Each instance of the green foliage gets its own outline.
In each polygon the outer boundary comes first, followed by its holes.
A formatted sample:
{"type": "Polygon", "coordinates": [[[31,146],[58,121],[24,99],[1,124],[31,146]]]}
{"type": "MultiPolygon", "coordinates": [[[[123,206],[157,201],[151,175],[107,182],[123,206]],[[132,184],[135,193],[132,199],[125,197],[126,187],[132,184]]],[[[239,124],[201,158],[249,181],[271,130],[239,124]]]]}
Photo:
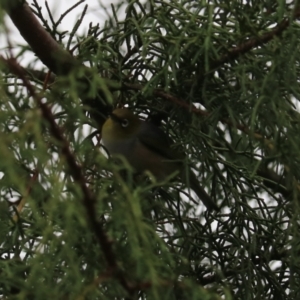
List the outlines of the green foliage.
{"type": "Polygon", "coordinates": [[[36,57],[25,66],[21,60],[28,51],[28,45],[16,49],[18,60],[27,71],[36,94],[29,95],[27,86],[20,76],[13,75],[4,63],[1,67],[0,106],[0,184],[1,190],[0,213],[0,294],[3,299],[256,299],[298,299],[300,290],[299,233],[300,150],[299,25],[294,19],[299,17],[296,0],[288,4],[284,1],[147,1],[145,5],[137,1],[116,5],[104,25],[91,24],[85,34],[76,34],[87,14],[85,8],[71,32],[64,31],[64,16],[71,14],[79,3],[55,21],[52,16],[46,20],[50,10],[45,11],[33,0],[33,10],[51,36],[89,68],[89,77],[81,67],[65,76],[46,76],[36,57]],[[178,146],[184,148],[202,184],[222,209],[217,213],[207,213],[203,207],[190,201],[188,193],[178,184],[167,180],[163,186],[144,178],[137,178],[125,161],[117,164],[107,159],[99,142],[100,115],[107,117],[107,112],[101,108],[126,104],[141,116],[161,125],[178,146]],[[64,143],[55,136],[38,100],[40,94],[50,111],[84,177],[84,182],[75,178],[70,156],[63,151],[64,143]],[[97,200],[93,205],[96,217],[95,224],[89,215],[83,183],[97,200]],[[111,247],[99,242],[97,225],[111,243],[111,247]],[[119,13],[125,6],[126,12],[124,19],[119,13]],[[79,76],[88,77],[87,81],[79,80],[79,76]],[[78,86],[85,90],[85,97],[78,86]]]}

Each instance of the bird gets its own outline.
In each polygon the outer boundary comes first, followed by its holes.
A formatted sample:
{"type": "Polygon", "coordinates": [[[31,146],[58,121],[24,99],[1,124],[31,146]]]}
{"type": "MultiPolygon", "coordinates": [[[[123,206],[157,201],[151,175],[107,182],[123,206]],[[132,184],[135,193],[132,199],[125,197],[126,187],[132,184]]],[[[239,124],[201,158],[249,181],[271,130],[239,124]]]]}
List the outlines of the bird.
{"type": "Polygon", "coordinates": [[[197,178],[191,169],[187,170],[184,164],[185,157],[185,153],[172,148],[172,141],[164,131],[159,127],[150,122],[142,120],[130,110],[127,108],[116,108],[111,114],[104,123],[101,131],[102,143],[108,151],[111,156],[121,155],[126,158],[129,163],[136,173],[142,173],[146,171],[150,171],[157,181],[162,181],[172,174],[178,173],[177,175],[184,184],[192,189],[196,194],[198,198],[202,201],[209,211],[215,210],[217,211],[220,209],[199,183],[197,178]]]}

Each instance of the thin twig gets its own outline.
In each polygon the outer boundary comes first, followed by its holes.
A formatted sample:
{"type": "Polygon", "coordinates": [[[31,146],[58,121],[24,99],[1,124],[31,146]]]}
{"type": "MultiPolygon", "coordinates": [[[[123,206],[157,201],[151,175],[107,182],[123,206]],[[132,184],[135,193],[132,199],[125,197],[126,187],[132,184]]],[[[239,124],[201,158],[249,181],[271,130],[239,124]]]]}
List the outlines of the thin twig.
{"type": "Polygon", "coordinates": [[[54,25],[56,26],[53,28],[57,28],[57,26],[61,23],[64,18],[65,17],[73,10],[78,6],[86,1],[87,0],[81,0],[79,1],[65,11],[60,17],[54,25]]]}
{"type": "MultiPolygon", "coordinates": [[[[239,56],[248,52],[254,48],[261,45],[265,44],[276,37],[276,36],[280,36],[283,32],[285,30],[289,27],[291,21],[287,18],[285,18],[273,29],[271,31],[267,32],[260,36],[251,38],[247,41],[237,46],[230,49],[227,54],[224,54],[221,58],[210,63],[210,71],[204,74],[203,77],[210,73],[214,71],[219,67],[233,60],[238,58],[239,56]]],[[[292,20],[297,18],[300,17],[300,8],[294,12],[292,20]]]]}
{"type": "Polygon", "coordinates": [[[39,174],[37,170],[35,170],[32,177],[31,177],[25,194],[18,203],[17,207],[16,208],[16,212],[14,216],[13,217],[13,221],[16,222],[18,221],[19,217],[20,214],[24,207],[28,196],[30,195],[33,185],[36,181],[38,177],[38,173],[39,174]]]}
{"type": "Polygon", "coordinates": [[[24,85],[37,104],[40,108],[44,119],[49,123],[50,131],[53,137],[60,142],[61,147],[61,151],[66,160],[70,174],[75,182],[79,185],[83,196],[82,200],[88,216],[88,220],[90,223],[101,247],[111,272],[116,276],[121,284],[128,293],[131,294],[135,291],[129,284],[125,276],[120,270],[117,263],[116,257],[112,248],[112,244],[102,226],[97,220],[94,205],[97,200],[96,196],[92,193],[88,187],[80,165],[76,161],[76,159],[70,148],[67,140],[66,140],[60,127],[56,124],[54,116],[48,106],[42,102],[42,98],[36,93],[34,88],[26,77],[26,75],[21,67],[14,58],[5,59],[0,55],[0,61],[4,63],[8,66],[12,73],[22,80],[24,85]]]}

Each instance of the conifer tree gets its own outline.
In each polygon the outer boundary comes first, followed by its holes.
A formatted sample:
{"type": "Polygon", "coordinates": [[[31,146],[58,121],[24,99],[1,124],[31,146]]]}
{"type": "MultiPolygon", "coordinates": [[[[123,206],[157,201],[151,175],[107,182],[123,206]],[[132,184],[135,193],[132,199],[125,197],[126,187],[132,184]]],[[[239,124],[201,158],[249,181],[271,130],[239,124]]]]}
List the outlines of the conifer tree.
{"type": "Polygon", "coordinates": [[[300,87],[299,23],[300,11],[298,1],[241,0],[171,1],[128,1],[112,6],[112,14],[97,24],[90,23],[84,34],[77,33],[87,18],[88,5],[81,0],[55,19],[46,1],[2,0],[0,5],[1,17],[1,36],[5,39],[0,58],[0,106],[0,175],[1,198],[0,205],[0,294],[2,299],[274,299],[300,299],[299,223],[300,175],[300,87]],[[194,195],[173,177],[159,183],[151,175],[137,176],[125,160],[118,163],[109,159],[101,143],[101,126],[115,107],[128,107],[143,119],[162,128],[180,149],[186,153],[186,167],[192,167],[201,185],[221,209],[217,212],[210,212],[199,202],[191,201],[194,195]],[[6,18],[10,19],[25,41],[23,45],[11,45],[11,35],[6,18]],[[79,7],[83,11],[70,32],[64,29],[65,16],[77,13],[79,7]]]}

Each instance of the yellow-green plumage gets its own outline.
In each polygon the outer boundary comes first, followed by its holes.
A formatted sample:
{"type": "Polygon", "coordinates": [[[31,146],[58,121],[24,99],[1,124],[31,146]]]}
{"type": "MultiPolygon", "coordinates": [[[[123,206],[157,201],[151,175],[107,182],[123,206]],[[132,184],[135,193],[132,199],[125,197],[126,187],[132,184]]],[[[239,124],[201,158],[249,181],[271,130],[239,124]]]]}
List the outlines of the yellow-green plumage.
{"type": "Polygon", "coordinates": [[[183,161],[185,157],[184,153],[179,152],[171,148],[169,139],[161,129],[151,123],[147,122],[141,120],[128,109],[124,108],[114,110],[110,118],[107,119],[102,128],[102,140],[104,145],[111,155],[122,155],[127,159],[129,163],[138,173],[146,171],[150,171],[156,178],[159,181],[176,172],[177,172],[183,182],[191,187],[197,195],[210,210],[214,209],[218,210],[217,206],[206,192],[200,185],[194,173],[190,170],[186,173],[183,161]]]}

